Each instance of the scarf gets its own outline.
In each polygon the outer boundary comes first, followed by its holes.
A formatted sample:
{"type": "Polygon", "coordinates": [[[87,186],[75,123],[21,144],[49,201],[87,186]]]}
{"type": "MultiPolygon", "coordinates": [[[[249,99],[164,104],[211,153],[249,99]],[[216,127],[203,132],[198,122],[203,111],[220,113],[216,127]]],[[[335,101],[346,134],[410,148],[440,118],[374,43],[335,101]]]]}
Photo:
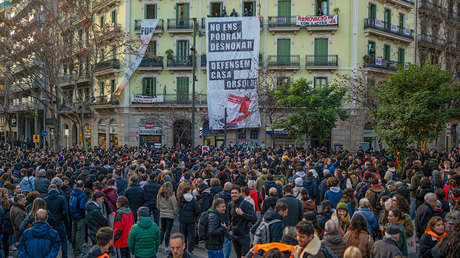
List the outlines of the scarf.
{"type": "Polygon", "coordinates": [[[426,230],[424,233],[433,237],[437,239],[438,240],[439,240],[446,235],[445,231],[442,235],[439,235],[433,231],[431,230],[426,230]]]}

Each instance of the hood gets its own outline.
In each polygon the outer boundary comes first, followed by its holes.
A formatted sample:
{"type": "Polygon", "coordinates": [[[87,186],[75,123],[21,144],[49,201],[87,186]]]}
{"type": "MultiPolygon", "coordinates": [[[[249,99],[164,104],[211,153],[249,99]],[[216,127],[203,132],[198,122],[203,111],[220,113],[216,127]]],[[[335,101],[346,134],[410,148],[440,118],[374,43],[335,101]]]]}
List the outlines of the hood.
{"type": "Polygon", "coordinates": [[[202,193],[206,193],[211,194],[211,189],[210,188],[206,188],[206,189],[202,191],[202,193]]]}
{"type": "Polygon", "coordinates": [[[273,220],[276,219],[282,220],[281,216],[274,210],[273,209],[269,209],[265,214],[263,218],[268,222],[273,220]]]}
{"type": "Polygon", "coordinates": [[[72,190],[71,195],[72,196],[78,197],[79,196],[85,193],[80,189],[76,188],[72,190]]]}
{"type": "Polygon", "coordinates": [[[122,207],[117,210],[117,212],[121,214],[128,214],[132,211],[127,207],[122,207]]]}
{"type": "Polygon", "coordinates": [[[141,227],[141,228],[146,229],[151,227],[153,223],[151,218],[149,217],[140,217],[138,220],[137,224],[141,227]]]}
{"type": "Polygon", "coordinates": [[[94,210],[99,209],[101,208],[99,204],[97,202],[93,201],[89,201],[87,204],[86,208],[89,212],[90,211],[94,210]]]}
{"type": "Polygon", "coordinates": [[[216,209],[212,207],[208,209],[208,213],[213,213],[217,215],[220,215],[216,209]]]}
{"type": "Polygon", "coordinates": [[[54,189],[50,190],[48,194],[48,198],[51,200],[54,200],[58,198],[59,197],[59,193],[57,189],[54,189]]]}
{"type": "Polygon", "coordinates": [[[193,195],[189,193],[187,193],[183,195],[183,199],[188,202],[192,201],[193,197],[193,195]]]}
{"type": "Polygon", "coordinates": [[[306,175],[304,171],[298,171],[298,173],[297,171],[295,175],[298,177],[305,177],[306,175]]]}
{"type": "Polygon", "coordinates": [[[339,193],[341,189],[340,188],[339,186],[333,186],[335,187],[331,187],[330,190],[335,193],[339,193]]]}
{"type": "Polygon", "coordinates": [[[210,191],[212,195],[214,195],[222,191],[223,190],[222,186],[218,185],[219,186],[214,186],[210,188],[210,191]]]}
{"type": "Polygon", "coordinates": [[[343,240],[341,236],[338,232],[333,232],[335,233],[326,233],[324,237],[325,240],[333,244],[340,244],[342,240],[343,240]]]}
{"type": "Polygon", "coordinates": [[[372,191],[376,193],[384,192],[385,190],[385,188],[381,185],[373,185],[372,187],[371,185],[371,189],[370,187],[371,191],[372,191]]]}
{"type": "Polygon", "coordinates": [[[36,222],[31,229],[32,233],[32,235],[36,238],[45,238],[51,228],[48,223],[42,222],[36,222]]]}
{"type": "Polygon", "coordinates": [[[105,188],[101,191],[107,195],[107,193],[116,192],[116,187],[114,186],[109,186],[105,188]]]}
{"type": "Polygon", "coordinates": [[[308,243],[305,250],[308,254],[315,255],[315,256],[317,255],[319,251],[321,246],[321,242],[317,235],[315,234],[313,239],[308,243]]]}
{"type": "Polygon", "coordinates": [[[394,172],[396,171],[396,168],[394,167],[390,167],[390,169],[389,167],[387,171],[394,172]]]}

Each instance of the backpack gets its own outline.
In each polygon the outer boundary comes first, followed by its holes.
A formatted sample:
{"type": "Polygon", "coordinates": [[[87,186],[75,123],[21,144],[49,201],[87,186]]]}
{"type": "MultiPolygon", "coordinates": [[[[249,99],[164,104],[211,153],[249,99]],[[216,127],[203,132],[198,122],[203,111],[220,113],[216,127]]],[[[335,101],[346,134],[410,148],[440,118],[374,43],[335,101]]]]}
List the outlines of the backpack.
{"type": "Polygon", "coordinates": [[[322,243],[320,249],[323,254],[325,257],[326,258],[337,258],[337,256],[335,254],[330,248],[323,244],[322,243]]]}
{"type": "Polygon", "coordinates": [[[72,218],[75,218],[75,214],[77,216],[81,213],[80,209],[79,200],[78,196],[71,194],[69,198],[69,207],[72,218]]]}
{"type": "Polygon", "coordinates": [[[295,246],[281,243],[273,242],[274,243],[259,244],[255,245],[248,253],[245,258],[261,258],[267,252],[272,249],[277,249],[282,253],[284,258],[292,257],[295,249],[295,246]]]}
{"type": "Polygon", "coordinates": [[[198,227],[198,240],[207,240],[208,236],[208,232],[209,216],[209,212],[207,211],[203,211],[205,212],[202,212],[199,218],[198,227]]]}
{"type": "Polygon", "coordinates": [[[366,190],[367,191],[370,187],[370,183],[366,182],[359,182],[356,188],[356,197],[358,201],[363,198],[365,197],[366,190]]]}
{"type": "Polygon", "coordinates": [[[278,222],[282,221],[278,219],[274,219],[269,222],[267,222],[264,220],[262,220],[259,226],[258,226],[254,235],[253,245],[262,244],[268,243],[271,242],[270,225],[271,225],[277,222],[278,222]]]}

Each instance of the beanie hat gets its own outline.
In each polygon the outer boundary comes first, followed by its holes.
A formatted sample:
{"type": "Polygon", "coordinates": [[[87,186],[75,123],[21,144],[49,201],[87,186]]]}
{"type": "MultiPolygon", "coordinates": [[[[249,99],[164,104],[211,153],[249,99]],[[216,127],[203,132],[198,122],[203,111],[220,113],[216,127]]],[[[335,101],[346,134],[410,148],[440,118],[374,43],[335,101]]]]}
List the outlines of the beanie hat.
{"type": "Polygon", "coordinates": [[[348,210],[348,208],[347,204],[343,202],[339,202],[336,207],[336,209],[343,209],[348,210]]]}

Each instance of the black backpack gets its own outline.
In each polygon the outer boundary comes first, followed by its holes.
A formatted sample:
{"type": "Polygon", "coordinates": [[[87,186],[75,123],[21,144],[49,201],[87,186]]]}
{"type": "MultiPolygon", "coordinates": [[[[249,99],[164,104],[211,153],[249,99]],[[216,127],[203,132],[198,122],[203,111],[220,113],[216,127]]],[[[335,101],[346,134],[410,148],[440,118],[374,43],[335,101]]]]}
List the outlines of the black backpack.
{"type": "Polygon", "coordinates": [[[207,240],[208,236],[208,232],[209,216],[209,212],[207,211],[203,211],[205,212],[202,212],[199,218],[198,229],[198,240],[207,240]]]}
{"type": "Polygon", "coordinates": [[[366,192],[370,187],[370,183],[368,182],[359,182],[356,188],[356,197],[358,201],[363,198],[365,197],[366,192]]]}

